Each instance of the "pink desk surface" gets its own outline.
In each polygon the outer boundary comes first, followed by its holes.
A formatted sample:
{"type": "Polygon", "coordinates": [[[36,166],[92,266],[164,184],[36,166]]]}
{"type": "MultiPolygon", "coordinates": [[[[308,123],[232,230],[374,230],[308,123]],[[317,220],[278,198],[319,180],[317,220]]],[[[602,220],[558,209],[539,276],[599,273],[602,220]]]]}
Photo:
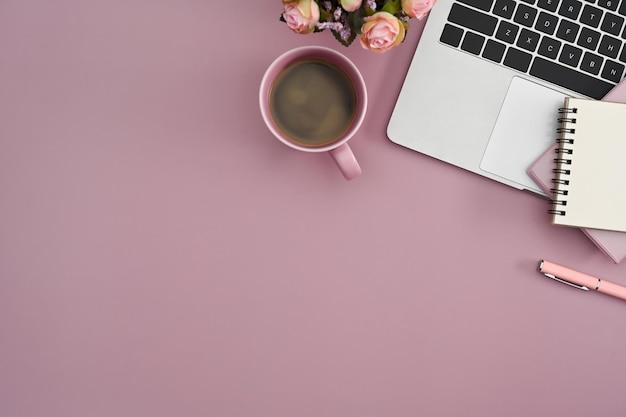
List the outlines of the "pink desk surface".
{"type": "Polygon", "coordinates": [[[543,200],[462,171],[392,144],[386,137],[386,125],[423,24],[415,22],[404,45],[384,55],[338,45],[329,33],[295,36],[279,20],[281,1],[221,2],[190,0],[139,0],[79,1],[3,0],[0,9],[0,417],[164,416],[240,417],[519,416],[624,416],[626,412],[626,302],[576,290],[541,277],[535,265],[543,257],[626,285],[626,264],[614,265],[579,230],[551,227],[543,200]],[[344,181],[328,156],[300,154],[278,143],[263,125],[257,106],[257,87],[264,70],[274,57],[293,46],[321,44],[344,51],[361,69],[370,90],[369,112],[361,133],[352,143],[364,173],[354,182],[344,181]]]}

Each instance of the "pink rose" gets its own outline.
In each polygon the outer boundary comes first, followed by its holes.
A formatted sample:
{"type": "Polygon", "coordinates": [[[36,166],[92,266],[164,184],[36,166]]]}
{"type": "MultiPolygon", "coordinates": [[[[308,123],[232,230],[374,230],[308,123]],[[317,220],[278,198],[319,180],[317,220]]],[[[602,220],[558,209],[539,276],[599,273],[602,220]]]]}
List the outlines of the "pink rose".
{"type": "Polygon", "coordinates": [[[356,10],[361,7],[362,3],[362,0],[340,0],[341,6],[342,8],[348,12],[352,12],[356,10]]]}
{"type": "Polygon", "coordinates": [[[436,0],[402,0],[401,2],[402,8],[407,15],[414,18],[421,19],[427,15],[432,8],[436,2],[436,0]]]}
{"type": "Polygon", "coordinates": [[[289,28],[296,33],[301,34],[307,34],[313,32],[320,18],[320,12],[318,4],[313,0],[283,0],[283,17],[289,28]]]}
{"type": "Polygon", "coordinates": [[[362,32],[360,36],[360,42],[363,48],[380,53],[384,52],[398,45],[404,40],[405,34],[405,28],[402,22],[398,20],[395,16],[387,12],[377,12],[371,16],[364,18],[364,23],[362,27],[362,32]]]}

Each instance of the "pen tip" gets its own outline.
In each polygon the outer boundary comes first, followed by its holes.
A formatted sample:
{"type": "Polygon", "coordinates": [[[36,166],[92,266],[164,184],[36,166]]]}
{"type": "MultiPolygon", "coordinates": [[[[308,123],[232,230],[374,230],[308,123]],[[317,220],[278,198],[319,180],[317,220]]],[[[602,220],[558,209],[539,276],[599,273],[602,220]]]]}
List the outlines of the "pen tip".
{"type": "Polygon", "coordinates": [[[538,264],[538,271],[540,271],[541,273],[543,266],[544,260],[540,260],[538,264]]]}

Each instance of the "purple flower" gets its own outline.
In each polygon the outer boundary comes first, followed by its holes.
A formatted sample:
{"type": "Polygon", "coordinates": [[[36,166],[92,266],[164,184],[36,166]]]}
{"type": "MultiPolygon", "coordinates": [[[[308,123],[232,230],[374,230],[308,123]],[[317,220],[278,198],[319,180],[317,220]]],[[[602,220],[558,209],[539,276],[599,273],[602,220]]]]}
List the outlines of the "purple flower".
{"type": "Polygon", "coordinates": [[[339,32],[343,29],[343,25],[339,22],[318,22],[317,27],[321,30],[329,29],[332,30],[339,32]]]}
{"type": "Polygon", "coordinates": [[[338,32],[343,40],[346,41],[350,38],[352,32],[350,28],[345,26],[338,32]]]}

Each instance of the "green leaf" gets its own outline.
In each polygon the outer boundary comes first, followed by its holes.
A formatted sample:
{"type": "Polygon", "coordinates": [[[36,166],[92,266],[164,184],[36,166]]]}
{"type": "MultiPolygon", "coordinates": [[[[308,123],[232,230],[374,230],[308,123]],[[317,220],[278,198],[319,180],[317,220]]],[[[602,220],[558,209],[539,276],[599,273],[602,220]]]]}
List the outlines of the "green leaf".
{"type": "Polygon", "coordinates": [[[320,7],[320,20],[321,22],[330,21],[331,19],[331,14],[327,11],[324,8],[320,7]]]}
{"type": "Polygon", "coordinates": [[[389,13],[395,15],[401,11],[402,9],[401,4],[401,0],[392,0],[388,2],[382,7],[382,11],[388,12],[389,13]]]}
{"type": "Polygon", "coordinates": [[[363,8],[360,8],[355,11],[347,13],[347,21],[353,33],[360,34],[366,14],[365,10],[363,8]]]}

